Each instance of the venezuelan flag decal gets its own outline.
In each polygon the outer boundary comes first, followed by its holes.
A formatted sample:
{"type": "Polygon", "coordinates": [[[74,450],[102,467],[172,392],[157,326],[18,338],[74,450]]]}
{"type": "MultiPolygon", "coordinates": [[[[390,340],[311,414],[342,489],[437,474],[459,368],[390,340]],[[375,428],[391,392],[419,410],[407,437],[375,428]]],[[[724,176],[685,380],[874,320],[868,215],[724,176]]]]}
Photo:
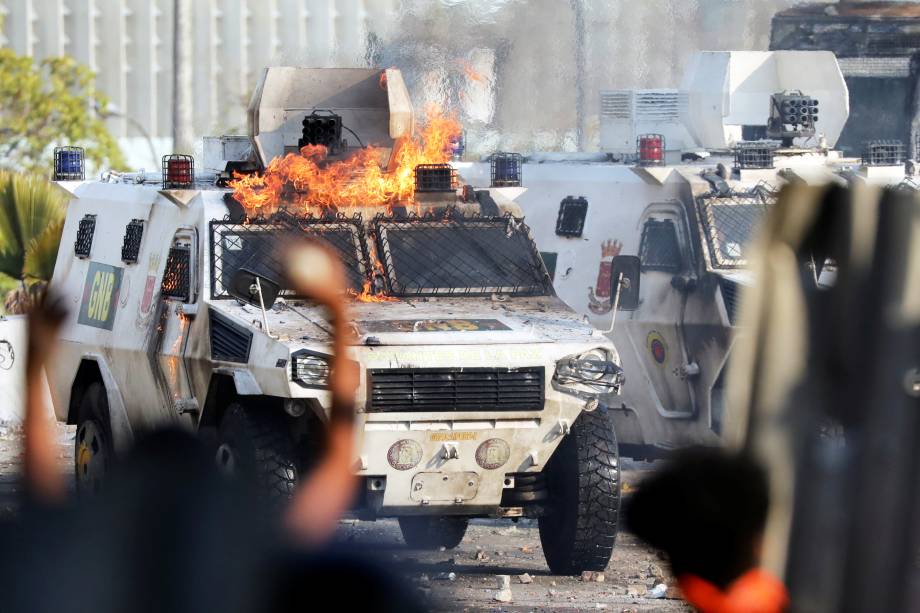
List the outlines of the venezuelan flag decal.
{"type": "Polygon", "coordinates": [[[666,362],[667,356],[667,345],[665,340],[657,330],[651,330],[647,336],[647,347],[653,358],[657,364],[662,365],[666,362]]]}

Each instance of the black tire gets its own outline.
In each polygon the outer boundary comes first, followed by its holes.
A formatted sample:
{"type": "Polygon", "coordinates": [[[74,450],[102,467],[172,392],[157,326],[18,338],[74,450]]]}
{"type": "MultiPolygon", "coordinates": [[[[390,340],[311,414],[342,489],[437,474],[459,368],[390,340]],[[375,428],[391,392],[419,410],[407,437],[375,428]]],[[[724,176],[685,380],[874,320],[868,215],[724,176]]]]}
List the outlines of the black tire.
{"type": "Polygon", "coordinates": [[[245,480],[255,487],[264,501],[273,506],[287,502],[293,496],[299,476],[295,445],[290,434],[285,415],[268,407],[248,407],[234,401],[227,409],[221,421],[219,431],[219,444],[216,454],[217,466],[227,473],[245,480]]]}
{"type": "Polygon", "coordinates": [[[452,549],[458,546],[463,539],[470,519],[463,517],[441,516],[406,516],[397,518],[405,542],[412,549],[434,550],[442,548],[452,549]]]}
{"type": "Polygon", "coordinates": [[[77,490],[79,495],[92,495],[98,493],[103,486],[106,475],[111,469],[114,459],[114,450],[112,439],[106,390],[102,383],[94,382],[88,386],[82,397],[78,408],[77,429],[74,441],[74,464],[77,490]]]}
{"type": "Polygon", "coordinates": [[[539,519],[539,532],[547,564],[553,573],[561,575],[578,575],[585,571],[603,571],[609,563],[617,534],[620,494],[619,457],[613,423],[605,411],[598,410],[581,414],[546,466],[549,497],[546,514],[539,519]]]}

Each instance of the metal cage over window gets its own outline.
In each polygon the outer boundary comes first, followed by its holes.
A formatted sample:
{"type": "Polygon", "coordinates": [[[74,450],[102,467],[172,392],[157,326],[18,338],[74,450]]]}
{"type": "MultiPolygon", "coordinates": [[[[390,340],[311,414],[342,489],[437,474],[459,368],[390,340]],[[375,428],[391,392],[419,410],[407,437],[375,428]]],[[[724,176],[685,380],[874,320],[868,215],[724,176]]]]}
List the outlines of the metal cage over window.
{"type": "Polygon", "coordinates": [[[643,269],[676,272],[682,268],[682,261],[676,226],[671,219],[660,220],[650,219],[644,224],[640,245],[640,258],[643,269]]]}
{"type": "Polygon", "coordinates": [[[170,248],[162,281],[161,292],[162,296],[176,298],[186,301],[191,299],[191,249],[187,246],[176,246],[170,248]]]}
{"type": "Polygon", "coordinates": [[[296,293],[283,281],[285,266],[278,248],[279,242],[289,238],[301,238],[305,236],[322,241],[336,253],[345,270],[348,288],[359,294],[371,280],[368,264],[367,242],[360,216],[298,217],[281,211],[269,218],[257,218],[246,224],[225,220],[214,220],[210,223],[211,261],[211,295],[213,299],[230,298],[226,290],[234,273],[242,267],[279,282],[282,287],[281,296],[296,297],[296,293]]]}
{"type": "Polygon", "coordinates": [[[557,235],[561,236],[577,238],[582,236],[588,208],[588,201],[583,197],[578,197],[568,196],[561,201],[555,231],[557,235]]]}
{"type": "Polygon", "coordinates": [[[768,184],[762,184],[748,191],[723,194],[713,192],[696,198],[698,213],[705,235],[707,250],[706,255],[712,267],[720,269],[744,268],[747,264],[746,248],[757,226],[776,201],[776,191],[768,184]]]}
{"type": "Polygon", "coordinates": [[[80,220],[74,247],[75,255],[80,258],[86,258],[90,257],[93,241],[96,222],[96,215],[87,214],[80,220]]]}
{"type": "Polygon", "coordinates": [[[383,268],[389,294],[397,297],[463,295],[468,296],[487,296],[492,294],[533,295],[546,295],[551,292],[551,283],[526,225],[510,216],[502,217],[466,216],[450,212],[440,215],[403,218],[377,217],[373,224],[378,256],[383,268]]]}
{"type": "Polygon", "coordinates": [[[139,219],[134,219],[127,224],[122,247],[121,258],[125,263],[132,264],[137,262],[139,254],[144,228],[144,221],[139,219]]]}

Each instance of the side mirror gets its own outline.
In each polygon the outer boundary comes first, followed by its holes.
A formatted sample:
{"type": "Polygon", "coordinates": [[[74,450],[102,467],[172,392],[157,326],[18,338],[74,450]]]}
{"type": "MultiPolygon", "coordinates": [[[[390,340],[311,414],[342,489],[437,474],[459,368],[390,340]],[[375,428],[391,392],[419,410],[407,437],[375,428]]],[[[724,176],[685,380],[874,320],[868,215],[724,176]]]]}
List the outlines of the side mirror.
{"type": "Polygon", "coordinates": [[[611,296],[617,299],[617,309],[626,311],[637,310],[639,302],[640,270],[641,265],[639,256],[629,255],[618,255],[613,258],[611,276],[611,296]]]}
{"type": "Polygon", "coordinates": [[[281,290],[280,284],[245,268],[239,268],[231,278],[227,291],[231,296],[243,302],[258,308],[264,307],[267,311],[274,304],[281,290]],[[261,302],[260,299],[259,290],[261,290],[261,302]]]}

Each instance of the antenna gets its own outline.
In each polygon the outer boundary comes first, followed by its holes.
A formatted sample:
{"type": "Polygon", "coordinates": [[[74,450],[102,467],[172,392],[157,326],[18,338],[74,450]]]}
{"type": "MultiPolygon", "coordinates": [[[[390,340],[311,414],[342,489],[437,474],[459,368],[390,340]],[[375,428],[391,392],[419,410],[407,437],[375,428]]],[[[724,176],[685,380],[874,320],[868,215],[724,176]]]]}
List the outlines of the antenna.
{"type": "Polygon", "coordinates": [[[604,333],[605,335],[611,333],[614,329],[619,303],[620,294],[623,287],[628,288],[630,282],[628,277],[625,277],[623,272],[619,272],[617,279],[617,288],[612,301],[612,319],[609,328],[604,333]]]}
{"type": "Polygon", "coordinates": [[[266,311],[264,304],[263,296],[262,291],[260,280],[258,276],[255,276],[255,282],[256,292],[259,298],[259,303],[262,317],[263,327],[266,333],[270,337],[272,337],[267,320],[266,311]]]}

